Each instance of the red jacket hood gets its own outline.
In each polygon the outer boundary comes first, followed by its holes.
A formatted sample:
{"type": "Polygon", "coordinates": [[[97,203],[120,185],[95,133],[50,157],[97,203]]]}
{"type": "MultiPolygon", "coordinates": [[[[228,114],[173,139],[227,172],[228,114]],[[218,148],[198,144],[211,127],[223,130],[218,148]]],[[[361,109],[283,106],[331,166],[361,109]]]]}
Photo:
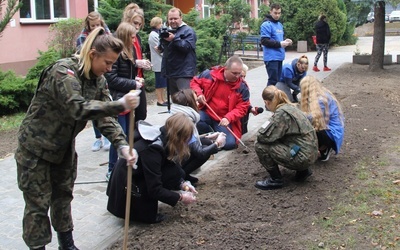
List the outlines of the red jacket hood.
{"type": "MultiPolygon", "coordinates": [[[[225,81],[224,73],[226,68],[222,66],[216,66],[211,68],[211,76],[219,81],[221,81],[225,82],[225,81]]],[[[241,77],[236,80],[238,81],[232,82],[226,82],[227,84],[231,85],[232,89],[236,89],[240,87],[240,85],[243,80],[241,77]]]]}

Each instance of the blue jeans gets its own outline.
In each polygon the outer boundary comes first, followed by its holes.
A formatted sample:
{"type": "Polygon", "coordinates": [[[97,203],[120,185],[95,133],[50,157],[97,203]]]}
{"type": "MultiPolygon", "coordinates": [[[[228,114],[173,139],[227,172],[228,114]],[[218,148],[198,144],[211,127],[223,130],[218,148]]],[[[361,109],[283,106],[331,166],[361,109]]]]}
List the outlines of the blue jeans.
{"type": "MultiPolygon", "coordinates": [[[[223,149],[228,150],[235,149],[237,146],[236,142],[236,138],[231,134],[225,126],[219,126],[219,122],[216,121],[211,118],[205,111],[201,110],[199,111],[200,117],[200,126],[210,126],[213,130],[218,132],[222,132],[226,134],[226,143],[223,149]]],[[[231,125],[227,125],[230,127],[231,129],[231,125]]]]}
{"type": "MultiPolygon", "coordinates": [[[[127,138],[129,137],[129,133],[130,117],[130,113],[128,113],[124,115],[118,115],[118,121],[122,128],[127,138]]],[[[109,152],[109,160],[108,171],[110,172],[113,170],[114,166],[117,161],[118,157],[117,149],[116,149],[112,146],[111,145],[109,152]]]]}
{"type": "Polygon", "coordinates": [[[280,79],[282,71],[282,61],[264,61],[266,69],[268,75],[268,79],[267,86],[272,85],[276,85],[276,84],[280,79]]]}
{"type": "Polygon", "coordinates": [[[99,130],[95,127],[93,120],[92,122],[93,127],[94,131],[96,140],[97,139],[101,139],[102,135],[99,130]]]}

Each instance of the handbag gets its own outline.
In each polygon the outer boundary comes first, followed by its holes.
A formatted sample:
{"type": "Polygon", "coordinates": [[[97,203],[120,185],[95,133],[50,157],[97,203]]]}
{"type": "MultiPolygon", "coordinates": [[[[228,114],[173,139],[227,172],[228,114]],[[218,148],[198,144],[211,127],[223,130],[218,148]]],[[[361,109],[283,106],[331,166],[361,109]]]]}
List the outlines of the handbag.
{"type": "Polygon", "coordinates": [[[313,38],[312,39],[314,43],[314,45],[317,45],[317,40],[315,35],[311,37],[313,38]]]}

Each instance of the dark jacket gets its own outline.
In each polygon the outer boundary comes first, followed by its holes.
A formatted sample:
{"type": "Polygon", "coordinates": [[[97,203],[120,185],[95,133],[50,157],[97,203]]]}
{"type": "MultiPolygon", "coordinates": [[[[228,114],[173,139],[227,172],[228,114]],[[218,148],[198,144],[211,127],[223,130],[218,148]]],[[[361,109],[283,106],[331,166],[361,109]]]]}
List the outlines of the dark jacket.
{"type": "MultiPolygon", "coordinates": [[[[134,133],[135,148],[139,156],[137,164],[138,168],[133,171],[132,186],[132,195],[130,211],[130,219],[147,223],[154,223],[157,217],[158,205],[158,201],[174,206],[176,205],[180,197],[179,193],[170,190],[178,190],[183,180],[184,174],[183,169],[167,159],[163,144],[160,139],[161,135],[158,129],[158,133],[151,138],[144,139],[140,132],[139,124],[134,133]]],[[[126,194],[127,173],[126,160],[120,158],[116,164],[111,175],[107,190],[108,199],[107,210],[117,217],[125,218],[126,194]]]]}
{"type": "Polygon", "coordinates": [[[161,72],[164,77],[171,78],[176,78],[183,77],[190,78],[194,76],[196,71],[196,51],[195,53],[197,37],[193,29],[189,25],[184,24],[177,29],[175,34],[175,38],[170,42],[168,42],[163,39],[161,39],[164,49],[161,72]]]}
{"type": "MultiPolygon", "coordinates": [[[[126,57],[122,52],[114,64],[113,64],[111,72],[105,74],[108,84],[109,89],[113,100],[118,100],[130,91],[136,89],[136,81],[134,80],[136,76],[137,70],[133,62],[126,57]]],[[[147,104],[145,90],[142,86],[140,96],[140,102],[139,106],[135,110],[135,120],[145,120],[147,116],[147,104]]]]}
{"type": "Polygon", "coordinates": [[[331,35],[330,28],[327,22],[321,20],[316,23],[315,28],[316,34],[317,44],[328,44],[330,43],[331,35]]]}

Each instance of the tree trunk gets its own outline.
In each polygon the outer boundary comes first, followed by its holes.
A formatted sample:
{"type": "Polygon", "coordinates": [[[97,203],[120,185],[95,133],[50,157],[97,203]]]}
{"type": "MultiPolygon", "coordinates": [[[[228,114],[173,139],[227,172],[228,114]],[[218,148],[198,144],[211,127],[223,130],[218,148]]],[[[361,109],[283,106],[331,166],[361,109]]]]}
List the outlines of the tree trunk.
{"type": "Polygon", "coordinates": [[[374,5],[374,28],[373,43],[372,50],[371,59],[369,67],[369,70],[374,71],[378,71],[383,69],[384,56],[385,42],[385,1],[377,1],[374,5]]]}

